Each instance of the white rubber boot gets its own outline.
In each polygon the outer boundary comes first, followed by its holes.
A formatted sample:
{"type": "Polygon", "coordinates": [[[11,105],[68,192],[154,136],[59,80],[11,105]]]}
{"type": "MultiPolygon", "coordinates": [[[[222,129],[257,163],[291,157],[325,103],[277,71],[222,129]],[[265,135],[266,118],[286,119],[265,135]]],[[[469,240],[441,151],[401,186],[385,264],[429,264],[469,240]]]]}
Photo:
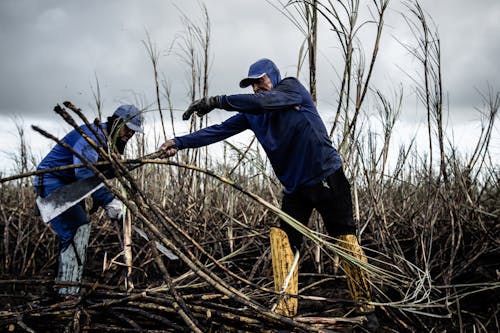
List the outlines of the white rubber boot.
{"type": "MultiPolygon", "coordinates": [[[[72,244],[63,252],[59,256],[59,263],[57,280],[62,281],[81,282],[83,271],[90,232],[90,224],[86,224],[79,227],[74,237],[72,244]]],[[[78,294],[80,290],[80,286],[69,286],[60,288],[57,292],[61,295],[74,295],[78,294]]]]}

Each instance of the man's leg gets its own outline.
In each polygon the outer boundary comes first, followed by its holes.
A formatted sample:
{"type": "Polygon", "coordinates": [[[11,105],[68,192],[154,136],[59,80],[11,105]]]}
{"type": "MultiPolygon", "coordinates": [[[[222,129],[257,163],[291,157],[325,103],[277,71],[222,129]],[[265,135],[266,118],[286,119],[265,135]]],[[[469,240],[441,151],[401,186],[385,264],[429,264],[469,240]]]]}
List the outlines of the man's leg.
{"type": "MultiPolygon", "coordinates": [[[[90,227],[84,204],[80,203],[72,207],[51,221],[52,228],[57,232],[60,243],[60,251],[57,280],[62,281],[81,282],[86,253],[90,232],[90,227]]],[[[76,286],[59,288],[58,293],[62,295],[77,294],[80,288],[76,286]]]]}
{"type": "MultiPolygon", "coordinates": [[[[356,227],[352,215],[352,200],[350,190],[350,186],[342,170],[340,169],[328,177],[323,185],[328,190],[328,194],[321,198],[316,207],[322,216],[325,226],[329,234],[339,240],[338,244],[349,254],[360,262],[367,263],[367,258],[356,237],[356,227]]],[[[359,303],[356,308],[358,312],[366,314],[374,311],[374,306],[366,303],[371,301],[371,289],[368,276],[365,271],[358,266],[347,261],[343,260],[341,265],[346,274],[350,294],[353,299],[359,303]]]]}
{"type": "MultiPolygon", "coordinates": [[[[281,220],[280,228],[270,228],[271,255],[275,290],[277,293],[282,291],[286,281],[288,284],[285,290],[286,294],[298,294],[298,262],[293,268],[294,255],[294,251],[298,251],[302,240],[302,234],[289,225],[285,222],[281,220]],[[287,281],[287,277],[291,278],[287,281]]],[[[298,194],[284,194],[282,202],[282,210],[302,223],[307,223],[313,208],[303,201],[298,194]]],[[[291,317],[296,314],[298,307],[298,298],[285,296],[279,300],[275,311],[280,314],[291,317]]]]}
{"type": "MultiPolygon", "coordinates": [[[[78,228],[76,233],[71,243],[59,256],[59,263],[57,280],[67,282],[81,282],[85,260],[87,247],[90,233],[90,224],[84,224],[78,228]]],[[[57,292],[61,295],[73,295],[78,294],[80,290],[80,286],[69,286],[60,288],[57,292]]]]}
{"type": "MultiPolygon", "coordinates": [[[[306,226],[312,213],[313,207],[309,202],[298,193],[290,194],[285,194],[283,195],[281,211],[283,211],[301,223],[306,226]]],[[[283,221],[280,221],[280,228],[284,230],[287,233],[289,240],[292,249],[299,249],[303,239],[303,235],[292,227],[287,223],[283,221]]]]}

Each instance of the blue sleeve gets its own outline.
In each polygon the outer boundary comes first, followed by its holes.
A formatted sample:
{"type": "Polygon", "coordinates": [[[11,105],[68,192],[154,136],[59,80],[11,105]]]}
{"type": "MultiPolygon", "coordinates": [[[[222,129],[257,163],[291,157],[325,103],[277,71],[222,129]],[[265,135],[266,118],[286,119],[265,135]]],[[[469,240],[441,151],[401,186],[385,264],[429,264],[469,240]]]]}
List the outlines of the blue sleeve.
{"type": "MultiPolygon", "coordinates": [[[[86,162],[93,163],[97,162],[99,158],[98,152],[82,137],[77,141],[73,147],[74,150],[85,158],[86,162]]],[[[103,187],[98,190],[92,194],[92,198],[99,204],[97,205],[103,206],[113,200],[114,196],[107,188],[103,187]]],[[[94,176],[95,175],[93,171],[86,167],[75,169],[75,174],[78,179],[82,179],[94,176]]],[[[74,156],[72,161],[76,164],[83,163],[78,157],[74,156]]]]}
{"type": "MultiPolygon", "coordinates": [[[[87,162],[90,163],[94,163],[98,161],[99,156],[97,151],[87,142],[85,138],[81,137],[82,138],[78,139],[73,148],[76,152],[84,157],[85,161],[83,161],[75,155],[73,157],[73,163],[78,164],[87,162]]],[[[75,169],[75,175],[78,180],[90,177],[94,175],[94,174],[90,169],[85,167],[75,169]]]]}
{"type": "Polygon", "coordinates": [[[272,90],[260,93],[250,94],[241,94],[221,96],[221,108],[230,111],[236,111],[246,113],[256,114],[279,110],[283,110],[300,105],[303,100],[301,86],[300,82],[294,78],[288,78],[283,80],[274,88],[272,90]]]}
{"type": "Polygon", "coordinates": [[[249,124],[246,118],[243,114],[238,114],[219,124],[207,127],[184,136],[176,137],[173,139],[178,149],[193,148],[202,147],[225,139],[241,132],[249,128],[249,124]]]}

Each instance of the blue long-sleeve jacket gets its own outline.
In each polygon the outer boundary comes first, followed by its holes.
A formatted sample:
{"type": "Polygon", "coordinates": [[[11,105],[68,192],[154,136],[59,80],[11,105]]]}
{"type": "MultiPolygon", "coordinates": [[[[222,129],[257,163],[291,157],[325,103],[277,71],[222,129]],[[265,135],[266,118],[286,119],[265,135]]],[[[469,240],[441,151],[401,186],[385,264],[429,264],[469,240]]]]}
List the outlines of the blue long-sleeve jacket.
{"type": "MultiPolygon", "coordinates": [[[[184,136],[177,137],[173,139],[178,149],[202,147],[220,141],[248,129],[252,130],[265,151],[272,165],[276,175],[284,186],[286,193],[293,193],[298,187],[314,185],[338,169],[342,166],[341,158],[329,139],[325,126],[319,115],[309,92],[296,78],[289,77],[278,82],[272,90],[253,94],[243,94],[220,96],[220,108],[230,111],[238,111],[239,113],[219,124],[208,127],[184,136]]],[[[268,73],[273,83],[277,81],[274,73],[268,73]]]]}
{"type": "MultiPolygon", "coordinates": [[[[50,191],[42,191],[47,195],[54,190],[60,187],[94,175],[94,174],[89,168],[83,167],[81,168],[47,173],[40,176],[36,176],[34,180],[35,188],[41,185],[50,189],[50,191]]],[[[62,166],[81,163],[83,162],[68,149],[59,144],[57,144],[38,165],[37,170],[47,169],[62,166]]],[[[77,130],[71,130],[61,141],[65,143],[78,153],[82,155],[89,163],[97,162],[99,157],[98,153],[81,135],[77,130]]],[[[105,205],[114,199],[114,195],[106,188],[103,187],[92,194],[93,199],[101,206],[105,205]]],[[[99,141],[87,126],[83,124],[80,128],[99,145],[99,141]]],[[[103,140],[107,142],[106,136],[102,132],[99,126],[91,125],[103,140]]],[[[102,126],[106,129],[106,122],[102,126]]]]}

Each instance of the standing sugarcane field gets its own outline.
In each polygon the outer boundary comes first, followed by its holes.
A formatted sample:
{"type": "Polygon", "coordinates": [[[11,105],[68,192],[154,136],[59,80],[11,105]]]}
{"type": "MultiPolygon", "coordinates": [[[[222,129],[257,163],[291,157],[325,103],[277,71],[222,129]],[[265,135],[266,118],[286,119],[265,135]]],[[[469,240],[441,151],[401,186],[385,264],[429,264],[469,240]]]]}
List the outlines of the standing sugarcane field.
{"type": "Polygon", "coordinates": [[[444,332],[477,333],[500,332],[500,131],[498,125],[500,102],[499,2],[454,0],[294,0],[116,1],[110,0],[62,1],[6,0],[0,4],[0,72],[0,127],[6,134],[0,148],[3,160],[0,173],[0,332],[444,332]]]}

